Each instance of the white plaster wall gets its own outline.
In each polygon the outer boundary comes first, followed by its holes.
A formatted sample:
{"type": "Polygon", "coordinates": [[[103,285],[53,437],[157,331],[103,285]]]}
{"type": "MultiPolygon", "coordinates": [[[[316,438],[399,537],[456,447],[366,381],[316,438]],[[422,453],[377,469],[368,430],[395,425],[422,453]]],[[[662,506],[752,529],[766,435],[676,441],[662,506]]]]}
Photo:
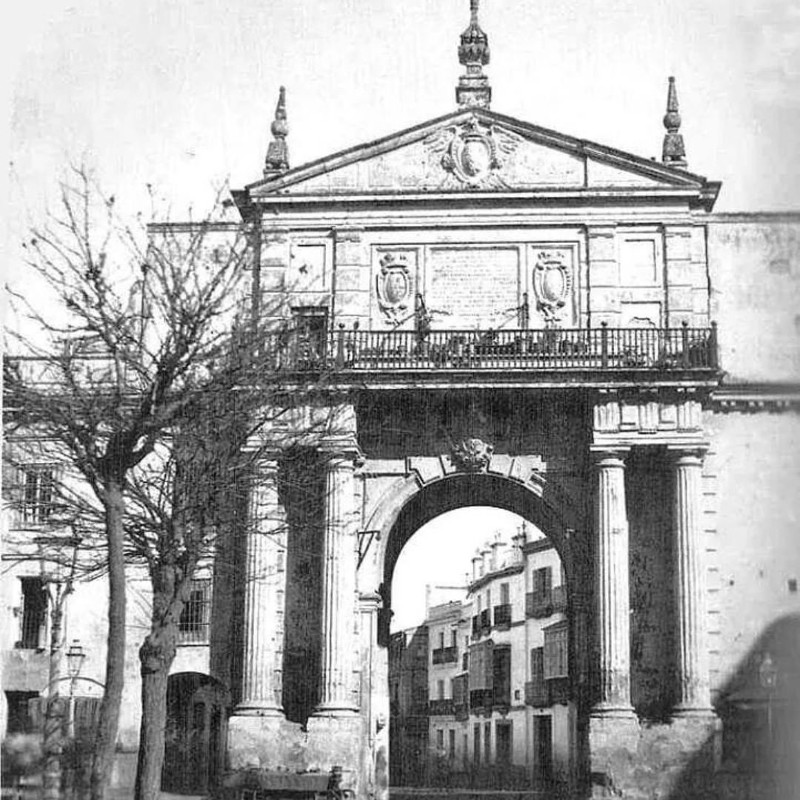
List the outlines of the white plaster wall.
{"type": "Polygon", "coordinates": [[[712,443],[704,473],[706,533],[709,588],[708,602],[712,679],[712,690],[722,690],[772,623],[787,616],[800,614],[800,592],[790,592],[790,579],[800,579],[800,414],[793,412],[771,413],[762,411],[754,413],[707,414],[706,424],[712,443]]]}
{"type": "Polygon", "coordinates": [[[719,215],[708,225],[708,258],[711,289],[711,318],[719,323],[720,366],[727,372],[727,382],[760,382],[800,380],[800,214],[786,215],[719,215]]]}

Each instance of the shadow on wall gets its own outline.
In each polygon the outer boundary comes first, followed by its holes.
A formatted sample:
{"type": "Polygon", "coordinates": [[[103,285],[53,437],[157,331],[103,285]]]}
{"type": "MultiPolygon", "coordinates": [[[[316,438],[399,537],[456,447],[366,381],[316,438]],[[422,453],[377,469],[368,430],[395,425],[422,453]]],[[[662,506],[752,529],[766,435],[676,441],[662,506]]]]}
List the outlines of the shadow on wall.
{"type": "Polygon", "coordinates": [[[722,724],[722,732],[715,743],[716,771],[702,794],[698,794],[697,777],[700,765],[692,762],[687,766],[670,795],[670,800],[686,800],[699,797],[729,800],[789,800],[800,797],[800,615],[787,615],[773,622],[761,635],[720,693],[716,709],[722,724]]]}

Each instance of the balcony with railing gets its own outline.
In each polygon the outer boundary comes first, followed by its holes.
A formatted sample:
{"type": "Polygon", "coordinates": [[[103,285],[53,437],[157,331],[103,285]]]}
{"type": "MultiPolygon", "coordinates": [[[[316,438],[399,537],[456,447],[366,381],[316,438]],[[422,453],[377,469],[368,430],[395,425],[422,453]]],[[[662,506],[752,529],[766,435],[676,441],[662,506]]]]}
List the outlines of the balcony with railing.
{"type": "Polygon", "coordinates": [[[437,371],[465,372],[542,373],[601,374],[618,373],[717,373],[717,326],[705,328],[609,328],[604,324],[597,328],[568,329],[556,328],[539,329],[441,330],[385,330],[381,331],[340,328],[326,336],[298,341],[298,334],[283,333],[275,344],[279,365],[288,369],[330,369],[344,374],[363,377],[369,374],[388,373],[399,375],[437,371]]]}
{"type": "Polygon", "coordinates": [[[433,665],[456,663],[458,659],[458,652],[457,647],[445,647],[443,648],[437,648],[432,651],[432,661],[433,665]]]}
{"type": "Polygon", "coordinates": [[[451,716],[455,714],[455,709],[453,699],[437,699],[429,701],[429,714],[432,716],[451,716]]]}
{"type": "MultiPolygon", "coordinates": [[[[476,374],[492,375],[498,381],[561,381],[572,384],[600,380],[664,380],[675,379],[713,382],[719,374],[716,324],[709,327],[647,328],[611,328],[604,324],[596,328],[404,330],[366,330],[341,326],[332,331],[291,328],[258,334],[253,342],[242,340],[235,350],[245,369],[275,371],[288,377],[326,373],[343,382],[428,380],[476,374]]],[[[83,349],[50,359],[16,356],[6,359],[7,368],[17,370],[26,384],[66,385],[67,377],[89,385],[129,387],[132,392],[141,388],[140,375],[101,352],[83,349]]]]}
{"type": "Polygon", "coordinates": [[[494,606],[493,615],[494,627],[501,630],[510,628],[511,624],[512,608],[510,603],[507,603],[494,606]]]}
{"type": "Polygon", "coordinates": [[[566,586],[554,586],[546,591],[532,592],[526,593],[526,617],[531,618],[542,618],[550,616],[553,614],[566,611],[567,605],[567,599],[566,586]]]}

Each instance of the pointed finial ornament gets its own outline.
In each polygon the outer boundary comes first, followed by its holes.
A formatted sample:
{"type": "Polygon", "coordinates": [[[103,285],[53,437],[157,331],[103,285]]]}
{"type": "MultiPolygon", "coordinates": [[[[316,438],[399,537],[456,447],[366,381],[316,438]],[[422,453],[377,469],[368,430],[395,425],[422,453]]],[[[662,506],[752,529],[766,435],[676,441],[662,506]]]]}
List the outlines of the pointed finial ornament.
{"type": "Polygon", "coordinates": [[[491,89],[487,77],[483,72],[483,67],[489,63],[490,53],[487,36],[478,23],[478,14],[479,0],[470,0],[470,25],[461,35],[458,50],[459,62],[466,68],[456,88],[456,99],[460,108],[479,107],[488,109],[491,99],[491,89]]]}
{"type": "Polygon", "coordinates": [[[667,104],[666,113],[662,121],[667,131],[664,137],[662,152],[662,162],[666,165],[681,168],[687,168],[687,162],[683,137],[679,132],[682,120],[679,112],[676,86],[674,77],[669,77],[667,104]]]}
{"type": "Polygon", "coordinates": [[[271,131],[273,138],[268,147],[265,161],[264,172],[264,178],[274,178],[289,169],[287,137],[289,131],[286,112],[285,87],[281,86],[275,112],[275,116],[271,126],[271,131]]]}

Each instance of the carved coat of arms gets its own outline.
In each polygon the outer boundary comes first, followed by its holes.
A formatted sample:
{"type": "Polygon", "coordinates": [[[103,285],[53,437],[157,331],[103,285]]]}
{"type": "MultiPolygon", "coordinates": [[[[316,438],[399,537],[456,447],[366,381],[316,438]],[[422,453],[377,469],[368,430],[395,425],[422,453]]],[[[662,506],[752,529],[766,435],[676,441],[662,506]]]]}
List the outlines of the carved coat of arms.
{"type": "Polygon", "coordinates": [[[493,446],[477,438],[467,438],[453,445],[450,456],[451,462],[456,469],[466,472],[480,472],[485,470],[488,466],[493,453],[493,446]]]}
{"type": "Polygon", "coordinates": [[[538,253],[533,273],[533,283],[538,307],[547,322],[552,323],[560,321],[561,317],[560,313],[566,304],[572,290],[572,274],[568,259],[564,254],[557,251],[542,251],[538,253]]]}
{"type": "Polygon", "coordinates": [[[387,253],[380,260],[380,270],[376,278],[376,292],[380,309],[392,323],[397,321],[398,317],[407,310],[413,293],[412,280],[409,266],[402,257],[398,259],[393,253],[387,253]]]}
{"type": "Polygon", "coordinates": [[[461,125],[449,127],[438,132],[428,139],[426,143],[432,154],[438,157],[440,166],[445,170],[446,176],[442,188],[466,187],[471,188],[506,188],[506,184],[498,172],[501,165],[501,155],[509,155],[516,147],[517,143],[508,136],[496,135],[493,126],[480,124],[477,119],[473,118],[461,125]]]}

